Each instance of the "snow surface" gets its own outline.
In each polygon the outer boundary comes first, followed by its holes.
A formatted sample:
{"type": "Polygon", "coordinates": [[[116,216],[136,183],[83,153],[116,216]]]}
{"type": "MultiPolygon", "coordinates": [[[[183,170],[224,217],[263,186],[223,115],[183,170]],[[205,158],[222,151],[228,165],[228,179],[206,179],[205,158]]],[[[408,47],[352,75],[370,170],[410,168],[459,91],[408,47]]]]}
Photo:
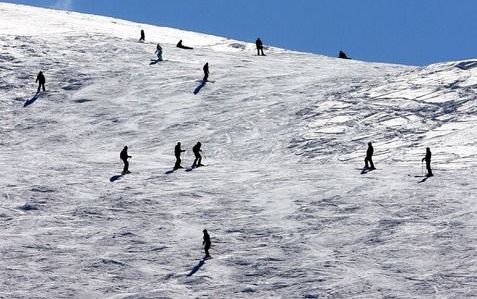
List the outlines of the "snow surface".
{"type": "Polygon", "coordinates": [[[83,14],[0,3],[0,165],[4,172],[0,180],[0,298],[452,298],[477,297],[476,143],[477,107],[477,60],[443,63],[422,68],[344,60],[271,48],[265,57],[255,56],[254,45],[218,37],[83,14]],[[199,140],[203,145],[205,167],[186,172],[181,170],[167,175],[174,163],[173,148],[179,140],[185,149],[183,166],[192,164],[191,147],[199,140]],[[360,175],[368,141],[374,142],[376,171],[360,175]],[[421,161],[428,145],[432,149],[435,178],[422,179],[421,161]],[[132,174],[110,181],[122,168],[118,152],[128,144],[132,174]],[[208,229],[212,239],[211,260],[202,261],[202,228],[208,229]],[[35,77],[40,69],[45,72],[47,92],[35,98],[35,77]],[[204,63],[209,61],[212,80],[195,95],[204,63]],[[163,45],[165,61],[150,66],[157,41],[163,45]],[[174,48],[179,39],[196,49],[189,51],[174,48]],[[140,28],[146,31],[146,43],[138,43],[140,28]]]}

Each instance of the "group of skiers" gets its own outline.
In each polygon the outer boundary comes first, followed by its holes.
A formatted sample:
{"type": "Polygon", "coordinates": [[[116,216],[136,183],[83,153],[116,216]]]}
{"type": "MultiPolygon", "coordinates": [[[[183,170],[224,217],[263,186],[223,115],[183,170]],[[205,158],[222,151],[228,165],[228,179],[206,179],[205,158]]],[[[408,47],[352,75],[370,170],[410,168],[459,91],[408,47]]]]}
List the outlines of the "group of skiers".
{"type": "MultiPolygon", "coordinates": [[[[373,162],[372,157],[374,153],[374,149],[371,142],[369,141],[365,159],[365,170],[372,170],[376,169],[373,162]]],[[[203,166],[201,152],[201,143],[197,142],[192,148],[195,158],[191,168],[203,166]]],[[[128,160],[132,157],[128,153],[128,147],[124,146],[123,150],[120,153],[120,158],[124,164],[122,175],[130,173],[128,160]]],[[[181,147],[181,142],[178,142],[174,149],[174,153],[176,160],[173,169],[173,171],[184,167],[181,166],[181,153],[186,152],[181,147]]],[[[203,243],[205,251],[205,257],[210,258],[209,251],[211,245],[210,236],[205,228],[203,231],[203,243]]],[[[422,162],[426,161],[427,177],[433,176],[430,164],[431,162],[431,152],[429,147],[427,147],[425,156],[422,160],[422,162]]],[[[42,88],[44,92],[46,79],[42,71],[40,71],[37,76],[36,80],[39,84],[37,92],[38,94],[42,88]]],[[[255,41],[258,56],[266,56],[263,51],[263,44],[260,38],[255,41]]],[[[163,50],[160,44],[157,44],[155,54],[156,52],[159,61],[163,61],[163,50]]],[[[203,82],[207,82],[209,75],[209,66],[208,62],[203,67],[204,76],[203,78],[203,82]]],[[[184,46],[181,39],[176,46],[182,49],[193,49],[192,47],[184,46]]],[[[351,59],[342,51],[340,51],[338,57],[345,59],[351,59]]],[[[145,42],[145,35],[144,30],[141,30],[140,42],[145,42]]]]}
{"type": "MultiPolygon", "coordinates": [[[[201,147],[201,142],[197,142],[192,148],[192,152],[194,153],[195,158],[191,167],[191,168],[195,168],[203,166],[202,162],[201,147]]],[[[122,160],[124,164],[122,175],[130,173],[129,168],[129,164],[128,159],[132,157],[128,153],[128,148],[129,147],[125,146],[120,153],[120,160],[122,160]]],[[[174,154],[176,158],[176,161],[172,170],[176,170],[182,168],[181,163],[182,162],[181,157],[181,153],[186,152],[181,147],[181,142],[178,142],[174,149],[174,154]]]]}
{"type": "MultiPolygon", "coordinates": [[[[367,152],[366,151],[365,164],[364,171],[369,170],[374,170],[376,169],[373,162],[372,157],[374,153],[374,149],[371,142],[369,142],[367,152]]],[[[426,161],[426,168],[427,172],[426,176],[429,177],[433,176],[432,170],[430,165],[431,161],[431,155],[432,155],[429,147],[427,147],[425,157],[420,161],[422,162],[426,161]]]]}
{"type": "MultiPolygon", "coordinates": [[[[201,147],[201,143],[197,141],[196,145],[193,146],[192,150],[194,154],[195,158],[193,164],[192,163],[192,168],[200,167],[201,166],[205,166],[200,162],[202,162],[202,158],[201,153],[202,152],[201,147]]],[[[181,166],[181,153],[186,151],[181,148],[181,142],[178,142],[175,147],[174,152],[176,159],[176,161],[173,170],[176,170],[184,167],[181,166]]]]}

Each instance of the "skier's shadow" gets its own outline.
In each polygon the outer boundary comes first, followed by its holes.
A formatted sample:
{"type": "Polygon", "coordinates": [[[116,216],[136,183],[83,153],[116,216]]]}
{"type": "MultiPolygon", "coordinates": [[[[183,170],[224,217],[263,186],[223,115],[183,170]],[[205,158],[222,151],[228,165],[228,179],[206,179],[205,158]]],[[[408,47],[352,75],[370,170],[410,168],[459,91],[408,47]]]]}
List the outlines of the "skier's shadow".
{"type": "Polygon", "coordinates": [[[152,65],[156,64],[162,60],[159,59],[155,59],[157,60],[151,59],[150,65],[152,65]]]}
{"type": "Polygon", "coordinates": [[[123,175],[122,174],[120,175],[115,175],[110,178],[110,182],[114,182],[120,179],[123,175]]]}
{"type": "Polygon", "coordinates": [[[195,274],[205,263],[205,259],[203,259],[195,266],[194,267],[189,274],[186,275],[189,277],[195,274]]]}
{"type": "Polygon", "coordinates": [[[40,93],[38,91],[33,97],[25,102],[23,107],[27,107],[32,104],[40,97],[40,93]]]}
{"type": "Polygon", "coordinates": [[[198,86],[197,87],[194,91],[194,94],[198,94],[202,88],[206,85],[206,81],[202,80],[200,85],[198,86]]]}
{"type": "Polygon", "coordinates": [[[420,181],[417,183],[422,183],[426,182],[429,177],[425,176],[427,177],[425,177],[420,181]]]}

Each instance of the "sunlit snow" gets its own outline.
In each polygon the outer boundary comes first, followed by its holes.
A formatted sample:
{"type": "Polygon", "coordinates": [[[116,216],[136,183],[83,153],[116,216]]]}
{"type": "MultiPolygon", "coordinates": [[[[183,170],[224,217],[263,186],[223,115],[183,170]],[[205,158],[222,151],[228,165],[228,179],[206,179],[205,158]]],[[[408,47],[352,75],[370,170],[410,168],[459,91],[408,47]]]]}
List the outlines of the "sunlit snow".
{"type": "Polygon", "coordinates": [[[477,59],[432,65],[423,68],[345,60],[272,48],[265,49],[266,57],[255,56],[254,35],[246,42],[103,17],[1,3],[0,8],[0,169],[0,298],[469,298],[477,296],[477,213],[475,176],[477,132],[477,59]],[[202,142],[205,167],[166,174],[174,166],[174,146],[179,140],[184,147],[183,166],[190,166],[193,160],[191,148],[198,141],[202,142]],[[374,142],[376,171],[361,175],[367,143],[374,142]],[[113,182],[109,181],[123,170],[118,154],[126,144],[129,148],[131,173],[113,182]],[[426,146],[432,148],[434,177],[424,178],[422,164],[426,146]],[[202,230],[207,227],[212,240],[211,259],[203,261],[202,230]],[[35,77],[41,69],[45,73],[47,91],[34,98],[36,91],[35,77]],[[210,81],[195,95],[205,62],[210,64],[210,81]],[[165,61],[150,66],[157,42],[163,45],[165,61]],[[195,50],[181,50],[174,46],[181,39],[195,50]],[[138,43],[140,29],[145,29],[146,43],[138,43]]]}

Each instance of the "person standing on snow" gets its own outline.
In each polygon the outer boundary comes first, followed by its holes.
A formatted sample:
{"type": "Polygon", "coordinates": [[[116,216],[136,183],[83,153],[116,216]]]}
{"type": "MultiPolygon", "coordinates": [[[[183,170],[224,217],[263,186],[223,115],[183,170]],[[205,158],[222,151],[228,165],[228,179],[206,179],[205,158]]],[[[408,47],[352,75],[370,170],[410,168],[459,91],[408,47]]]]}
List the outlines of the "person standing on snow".
{"type": "Polygon", "coordinates": [[[421,162],[426,161],[426,166],[427,172],[428,172],[426,176],[429,177],[433,176],[433,175],[430,164],[431,162],[431,155],[432,155],[429,147],[426,148],[426,153],[425,157],[421,160],[421,162]]]}
{"type": "Polygon", "coordinates": [[[198,143],[192,149],[195,156],[195,160],[194,161],[192,167],[198,167],[203,166],[205,165],[201,164],[201,160],[202,158],[200,153],[201,151],[201,144],[200,142],[196,142],[198,143]]]}
{"type": "Polygon", "coordinates": [[[128,169],[129,167],[128,157],[129,158],[131,158],[131,156],[129,156],[127,151],[128,149],[128,147],[126,145],[121,152],[120,155],[120,159],[123,161],[124,165],[123,171],[122,174],[125,174],[130,173],[128,169]]]}
{"type": "Polygon", "coordinates": [[[176,161],[175,163],[174,170],[176,170],[180,168],[184,168],[181,165],[181,159],[180,157],[182,152],[184,152],[186,151],[181,149],[181,144],[182,143],[178,142],[175,147],[175,152],[176,161]]]}
{"type": "Polygon", "coordinates": [[[203,67],[204,76],[203,80],[205,83],[208,79],[209,75],[209,68],[208,61],[203,67]]]}
{"type": "Polygon", "coordinates": [[[144,42],[145,40],[145,33],[143,29],[141,29],[139,42],[144,42]]]}
{"type": "Polygon", "coordinates": [[[260,38],[257,38],[256,42],[257,54],[258,56],[262,55],[260,56],[265,56],[265,55],[263,51],[263,44],[260,38]]]}
{"type": "Polygon", "coordinates": [[[157,54],[158,60],[159,61],[163,61],[162,53],[163,53],[162,47],[161,47],[159,43],[158,42],[155,53],[157,54]]]}
{"type": "Polygon", "coordinates": [[[38,93],[40,92],[40,88],[42,88],[44,92],[45,90],[45,83],[46,81],[44,76],[42,72],[43,71],[40,71],[37,76],[35,83],[37,83],[38,82],[39,84],[37,92],[38,93]]]}
{"type": "Polygon", "coordinates": [[[211,242],[210,237],[206,229],[204,229],[203,232],[203,242],[205,253],[205,258],[210,258],[209,250],[211,246],[211,242]]]}
{"type": "Polygon", "coordinates": [[[371,142],[369,142],[366,156],[365,161],[365,168],[367,169],[374,170],[375,168],[372,159],[372,157],[374,153],[374,149],[371,142]],[[369,161],[369,166],[368,164],[369,161]]]}

